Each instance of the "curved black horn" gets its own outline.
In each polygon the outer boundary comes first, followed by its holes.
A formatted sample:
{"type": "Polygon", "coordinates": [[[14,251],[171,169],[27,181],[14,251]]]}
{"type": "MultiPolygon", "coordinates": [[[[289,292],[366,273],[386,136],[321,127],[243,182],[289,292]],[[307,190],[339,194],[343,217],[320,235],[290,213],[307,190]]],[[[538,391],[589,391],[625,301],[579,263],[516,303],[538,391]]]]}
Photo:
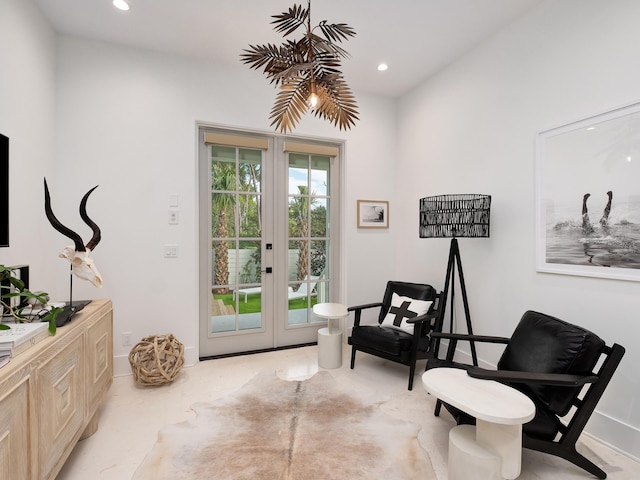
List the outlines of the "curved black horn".
{"type": "Polygon", "coordinates": [[[86,250],[81,238],[78,234],[62,224],[55,216],[51,208],[50,196],[47,183],[45,177],[44,181],[45,197],[45,209],[46,215],[51,224],[56,230],[72,240],[75,245],[75,250],[84,252],[86,250]]]}
{"type": "Polygon", "coordinates": [[[88,217],[86,210],[86,205],[89,195],[99,186],[95,186],[90,190],[86,193],[82,199],[80,206],[80,213],[81,217],[86,224],[91,227],[93,232],[93,236],[90,241],[86,244],[86,248],[93,251],[100,241],[101,239],[101,232],[99,226],[88,217]]]}

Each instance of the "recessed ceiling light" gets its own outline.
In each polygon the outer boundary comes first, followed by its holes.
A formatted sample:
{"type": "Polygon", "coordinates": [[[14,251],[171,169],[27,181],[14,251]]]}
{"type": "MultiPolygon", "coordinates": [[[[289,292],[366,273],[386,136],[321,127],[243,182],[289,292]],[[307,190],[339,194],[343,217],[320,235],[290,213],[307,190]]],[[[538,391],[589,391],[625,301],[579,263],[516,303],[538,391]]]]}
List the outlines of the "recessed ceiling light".
{"type": "Polygon", "coordinates": [[[388,69],[388,65],[384,63],[382,63],[378,65],[377,69],[380,71],[386,71],[388,69]]]}
{"type": "Polygon", "coordinates": [[[124,0],[113,0],[113,5],[117,8],[124,11],[128,11],[130,9],[130,5],[124,0]]]}

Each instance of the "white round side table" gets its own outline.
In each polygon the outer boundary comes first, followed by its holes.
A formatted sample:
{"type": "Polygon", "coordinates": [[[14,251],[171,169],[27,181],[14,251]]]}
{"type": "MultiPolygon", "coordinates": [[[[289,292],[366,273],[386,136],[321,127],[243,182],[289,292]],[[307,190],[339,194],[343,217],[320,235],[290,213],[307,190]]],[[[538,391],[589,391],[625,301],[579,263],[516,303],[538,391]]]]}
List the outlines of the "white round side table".
{"type": "Polygon", "coordinates": [[[319,303],[313,306],[313,313],[317,316],[328,320],[327,328],[320,328],[318,331],[318,363],[321,368],[329,369],[338,368],[342,365],[342,346],[343,334],[341,326],[341,319],[348,316],[347,306],[339,303],[319,303]]]}

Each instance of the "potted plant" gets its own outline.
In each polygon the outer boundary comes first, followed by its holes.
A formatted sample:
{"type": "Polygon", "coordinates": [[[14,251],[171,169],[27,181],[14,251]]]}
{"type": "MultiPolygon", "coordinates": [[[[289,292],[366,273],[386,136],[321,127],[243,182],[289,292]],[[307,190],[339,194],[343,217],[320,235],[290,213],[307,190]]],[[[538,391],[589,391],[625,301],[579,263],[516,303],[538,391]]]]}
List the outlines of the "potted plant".
{"type": "MultiPolygon", "coordinates": [[[[15,276],[15,269],[0,264],[0,305],[3,311],[3,316],[7,315],[12,317],[15,322],[30,322],[36,318],[40,320],[49,322],[49,332],[54,336],[56,331],[56,317],[63,310],[58,307],[52,307],[42,316],[35,317],[29,314],[32,310],[33,304],[39,304],[46,308],[48,301],[48,294],[45,292],[33,292],[26,288],[23,281],[15,276]],[[22,299],[17,305],[12,300],[18,297],[22,299]]],[[[9,325],[0,322],[0,330],[10,329],[9,325]]]]}

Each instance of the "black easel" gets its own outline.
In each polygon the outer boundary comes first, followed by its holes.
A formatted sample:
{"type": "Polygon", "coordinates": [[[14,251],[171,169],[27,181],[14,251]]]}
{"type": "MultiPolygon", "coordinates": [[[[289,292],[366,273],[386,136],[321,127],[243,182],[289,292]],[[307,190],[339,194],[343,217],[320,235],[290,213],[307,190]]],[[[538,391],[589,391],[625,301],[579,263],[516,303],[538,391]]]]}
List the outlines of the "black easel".
{"type": "MultiPolygon", "coordinates": [[[[446,309],[446,304],[448,296],[450,283],[451,285],[450,318],[450,333],[453,333],[454,302],[455,292],[455,275],[454,264],[457,264],[457,269],[460,280],[460,284],[462,295],[468,334],[473,335],[472,327],[468,302],[461,261],[460,253],[457,238],[453,237],[451,241],[446,278],[443,294],[442,303],[446,309]]],[[[478,365],[475,345],[475,341],[470,341],[470,345],[473,364],[474,366],[478,365]]]]}

